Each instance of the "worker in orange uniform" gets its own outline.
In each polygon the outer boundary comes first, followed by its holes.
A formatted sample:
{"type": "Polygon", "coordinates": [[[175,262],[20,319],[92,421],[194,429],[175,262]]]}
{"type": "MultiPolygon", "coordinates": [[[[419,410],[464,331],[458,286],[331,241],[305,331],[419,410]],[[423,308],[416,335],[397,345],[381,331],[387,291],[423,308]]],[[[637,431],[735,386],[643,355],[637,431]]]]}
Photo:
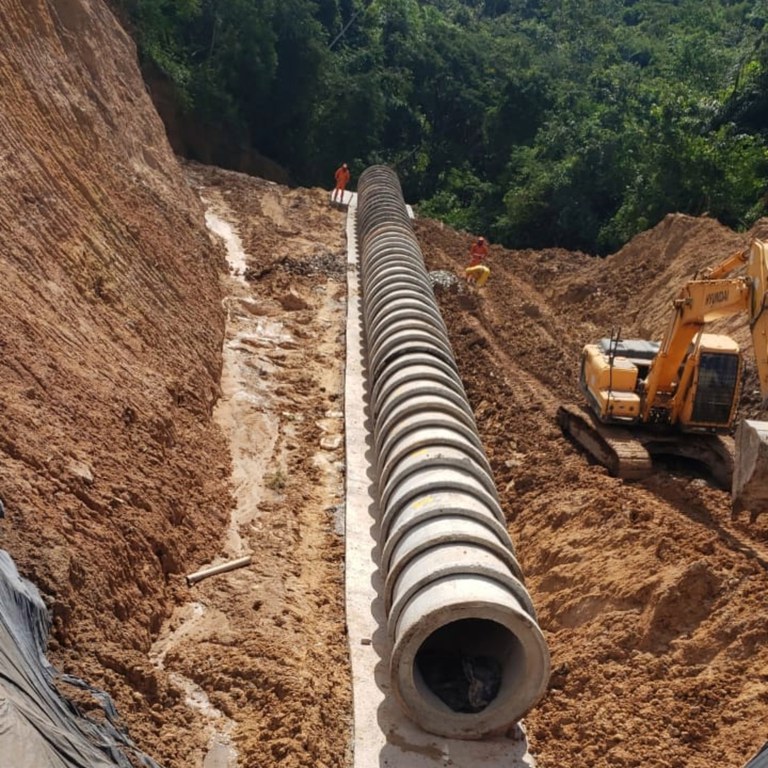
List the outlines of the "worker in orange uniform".
{"type": "Polygon", "coordinates": [[[339,202],[343,204],[344,198],[344,191],[346,186],[349,181],[351,175],[347,163],[343,163],[335,172],[335,179],[336,185],[333,191],[332,198],[332,202],[336,202],[337,194],[339,192],[339,202]]]}
{"type": "Polygon", "coordinates": [[[465,274],[467,282],[475,282],[478,288],[482,287],[487,281],[490,275],[490,269],[483,263],[487,258],[489,253],[489,249],[484,237],[480,236],[472,245],[470,249],[470,260],[468,265],[465,269],[465,274]]]}

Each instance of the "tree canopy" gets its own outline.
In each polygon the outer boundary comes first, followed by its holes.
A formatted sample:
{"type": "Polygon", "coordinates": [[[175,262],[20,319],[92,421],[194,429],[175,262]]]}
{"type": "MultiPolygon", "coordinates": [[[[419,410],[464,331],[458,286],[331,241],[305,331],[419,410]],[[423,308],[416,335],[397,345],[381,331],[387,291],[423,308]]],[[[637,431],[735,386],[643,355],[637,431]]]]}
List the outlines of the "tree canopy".
{"type": "Polygon", "coordinates": [[[706,213],[735,228],[746,227],[765,212],[768,169],[768,6],[764,0],[125,0],[111,0],[135,34],[143,67],[167,81],[188,122],[206,125],[281,164],[296,183],[328,185],[334,168],[344,159],[356,174],[372,163],[385,162],[397,168],[406,196],[426,213],[515,247],[560,246],[607,254],[670,212],[706,213]]]}

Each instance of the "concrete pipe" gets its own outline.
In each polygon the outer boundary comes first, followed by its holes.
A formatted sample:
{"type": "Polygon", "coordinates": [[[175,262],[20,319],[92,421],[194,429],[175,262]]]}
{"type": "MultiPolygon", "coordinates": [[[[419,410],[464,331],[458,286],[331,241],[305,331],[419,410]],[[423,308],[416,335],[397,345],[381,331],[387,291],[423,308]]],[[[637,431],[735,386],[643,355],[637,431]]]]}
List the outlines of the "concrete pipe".
{"type": "Polygon", "coordinates": [[[424,261],[408,217],[396,173],[383,166],[372,166],[361,175],[358,185],[358,230],[368,382],[380,507],[379,531],[387,626],[391,640],[390,677],[393,692],[406,713],[425,730],[448,737],[474,739],[506,730],[524,715],[544,693],[549,673],[549,656],[506,526],[492,474],[454,358],[446,327],[435,300],[424,261]]]}
{"type": "Polygon", "coordinates": [[[394,638],[390,666],[392,690],[404,711],[425,730],[449,738],[477,739],[504,732],[537,702],[545,691],[550,665],[546,643],[535,620],[504,585],[479,574],[452,574],[415,593],[404,607],[392,632],[394,638]]]}
{"type": "Polygon", "coordinates": [[[365,275],[368,276],[376,269],[383,267],[396,260],[407,261],[416,268],[418,267],[418,252],[412,248],[403,246],[402,239],[405,235],[401,233],[394,241],[383,244],[377,241],[373,235],[369,239],[372,244],[370,260],[365,269],[365,275]]]}
{"type": "Polygon", "coordinates": [[[374,335],[382,331],[378,327],[380,323],[385,321],[389,314],[399,318],[401,314],[410,313],[415,313],[428,319],[431,324],[447,334],[447,330],[443,318],[439,313],[433,313],[434,308],[411,295],[396,295],[390,297],[382,309],[378,311],[372,311],[366,319],[368,332],[374,335]],[[387,310],[391,305],[391,310],[387,310]]]}
{"type": "MultiPolygon", "coordinates": [[[[360,245],[364,247],[368,245],[370,240],[377,238],[377,229],[386,228],[392,232],[412,230],[410,222],[405,218],[400,218],[398,206],[384,204],[380,207],[372,214],[367,210],[366,195],[363,193],[363,204],[360,206],[360,197],[358,197],[358,230],[360,237],[360,245]]],[[[406,247],[409,243],[407,240],[403,242],[406,247]]],[[[403,208],[403,216],[405,212],[403,208]]]]}
{"type": "Polygon", "coordinates": [[[403,323],[416,320],[426,323],[432,327],[443,339],[447,339],[447,330],[441,317],[436,317],[426,308],[422,308],[405,301],[395,299],[392,303],[390,312],[380,312],[375,316],[371,316],[366,326],[366,332],[373,338],[385,336],[387,327],[394,326],[398,323],[403,323]]]}
{"type": "MultiPolygon", "coordinates": [[[[447,349],[450,358],[454,358],[449,338],[446,331],[434,325],[433,321],[425,314],[408,313],[410,314],[393,317],[387,316],[376,326],[377,334],[369,338],[370,348],[370,357],[372,361],[376,359],[378,350],[393,346],[392,340],[400,337],[403,332],[412,333],[423,332],[426,338],[431,338],[447,349]]],[[[366,327],[366,338],[368,338],[368,327],[366,327]]]]}
{"type": "Polygon", "coordinates": [[[383,473],[388,463],[403,456],[407,452],[419,450],[426,447],[440,445],[452,445],[456,447],[464,447],[472,453],[472,448],[487,461],[479,438],[468,425],[442,412],[430,409],[416,412],[399,420],[382,436],[377,453],[377,464],[383,473]]]}
{"type": "Polygon", "coordinates": [[[376,379],[382,370],[393,360],[403,354],[414,352],[424,352],[445,361],[453,361],[452,349],[448,340],[440,337],[429,327],[402,327],[394,331],[389,335],[381,335],[381,342],[375,346],[369,361],[372,380],[376,379]]]}
{"type": "MultiPolygon", "coordinates": [[[[448,362],[419,352],[405,353],[391,360],[379,373],[379,379],[372,388],[372,400],[376,401],[381,395],[382,390],[389,387],[390,383],[398,374],[401,369],[413,370],[417,369],[422,370],[428,368],[439,373],[453,381],[455,387],[460,391],[464,391],[463,384],[455,367],[448,362]]],[[[410,377],[405,373],[406,379],[410,377]]]]}
{"type": "Polygon", "coordinates": [[[369,255],[369,262],[365,265],[366,269],[376,264],[388,254],[397,253],[413,253],[417,250],[409,239],[409,233],[413,231],[410,222],[395,224],[379,224],[366,230],[364,236],[360,238],[361,244],[365,246],[369,255]]]}
{"type": "Polygon", "coordinates": [[[389,300],[402,296],[407,296],[423,301],[435,296],[431,285],[415,284],[409,281],[390,276],[386,290],[379,291],[375,297],[367,297],[363,310],[366,321],[371,318],[384,307],[388,305],[389,300]]]}
{"type": "Polygon", "coordinates": [[[363,284],[363,292],[366,298],[363,315],[367,323],[374,315],[374,311],[381,309],[380,305],[383,296],[387,298],[387,305],[391,293],[395,291],[412,291],[425,302],[429,302],[434,296],[434,291],[428,278],[420,274],[411,267],[407,269],[397,265],[385,265],[382,269],[377,271],[373,276],[369,285],[363,284]]]}
{"type": "Polygon", "coordinates": [[[505,521],[497,495],[488,491],[487,486],[478,479],[473,472],[459,468],[431,467],[406,476],[402,483],[392,490],[381,517],[381,531],[387,530],[392,522],[407,505],[416,505],[425,503],[432,496],[444,491],[462,493],[475,498],[484,506],[504,525],[505,521]]]}
{"type": "MultiPolygon", "coordinates": [[[[464,392],[458,388],[455,382],[451,377],[433,369],[429,369],[429,375],[418,378],[405,378],[408,373],[415,375],[419,373],[412,368],[399,371],[400,377],[392,376],[381,388],[379,398],[371,399],[372,407],[371,411],[377,420],[383,420],[388,418],[390,411],[406,400],[410,398],[433,394],[443,399],[453,400],[459,408],[466,409],[466,401],[464,392]]],[[[470,419],[473,414],[469,413],[470,419]]]]}
{"type": "MultiPolygon", "coordinates": [[[[415,286],[410,284],[406,281],[401,283],[401,282],[394,280],[390,283],[388,291],[380,291],[376,296],[376,300],[372,297],[368,297],[365,308],[366,312],[365,317],[366,321],[374,319],[388,304],[390,300],[402,300],[407,299],[416,302],[424,303],[424,298],[431,296],[429,291],[423,290],[424,286],[419,285],[415,286]]],[[[433,290],[430,286],[433,295],[433,290]]]]}
{"type": "Polygon", "coordinates": [[[503,571],[509,570],[521,584],[523,577],[520,567],[506,540],[498,537],[493,529],[485,524],[487,521],[467,517],[442,515],[413,526],[400,537],[397,543],[388,553],[386,564],[387,582],[388,586],[385,590],[385,600],[387,605],[391,605],[392,594],[397,580],[405,567],[417,556],[423,553],[434,551],[447,545],[476,546],[491,552],[507,566],[503,571]]]}
{"type": "Polygon", "coordinates": [[[429,403],[423,398],[433,396],[454,402],[456,406],[466,411],[469,418],[473,418],[464,393],[456,387],[454,382],[448,377],[443,377],[436,373],[428,377],[402,381],[394,387],[382,390],[381,397],[373,403],[372,411],[378,423],[386,423],[391,412],[409,399],[419,398],[421,403],[429,403]]]}
{"type": "Polygon", "coordinates": [[[496,488],[493,479],[489,473],[485,471],[484,466],[473,460],[470,454],[450,446],[436,446],[421,449],[405,456],[391,469],[385,483],[379,483],[381,500],[385,507],[389,498],[397,488],[404,487],[407,479],[412,476],[429,477],[432,470],[447,470],[449,474],[460,473],[468,475],[478,480],[490,495],[497,498],[496,488]]]}
{"type": "Polygon", "coordinates": [[[372,395],[371,399],[374,404],[374,411],[379,413],[379,404],[385,400],[393,391],[412,383],[435,382],[452,389],[461,397],[466,397],[462,384],[456,375],[451,371],[447,372],[442,368],[430,365],[411,364],[393,369],[391,366],[380,373],[380,385],[372,395]]]}
{"type": "Polygon", "coordinates": [[[365,273],[362,284],[364,292],[371,293],[380,288],[382,282],[382,278],[391,273],[395,275],[400,274],[416,282],[419,282],[424,285],[430,285],[428,277],[409,259],[402,255],[394,256],[389,260],[381,262],[365,273]]]}
{"type": "Polygon", "coordinates": [[[492,472],[484,452],[463,432],[457,429],[437,428],[430,425],[421,429],[413,430],[404,435],[397,441],[388,446],[388,452],[379,456],[379,483],[382,488],[387,484],[390,474],[405,462],[413,455],[421,456],[421,451],[428,451],[437,448],[450,448],[459,451],[476,463],[491,477],[492,472]]]}
{"type": "Polygon", "coordinates": [[[403,247],[400,243],[396,242],[387,243],[383,245],[379,243],[373,238],[370,239],[376,248],[376,252],[371,254],[370,262],[366,265],[365,275],[366,279],[376,270],[396,261],[404,262],[416,267],[417,265],[413,258],[413,254],[411,249],[403,247]]]}
{"type": "Polygon", "coordinates": [[[393,262],[381,265],[378,269],[372,271],[363,284],[363,291],[370,300],[388,291],[388,286],[394,278],[400,278],[394,282],[410,283],[414,288],[425,296],[429,296],[428,290],[432,290],[429,280],[421,274],[411,265],[406,266],[407,262],[395,260],[393,262]]]}
{"type": "Polygon", "coordinates": [[[388,256],[400,254],[419,254],[408,239],[412,230],[410,223],[395,226],[387,225],[386,229],[382,224],[369,229],[364,236],[359,238],[360,248],[365,247],[370,256],[370,260],[365,266],[366,270],[386,260],[388,256]]]}
{"type": "Polygon", "coordinates": [[[375,290],[369,291],[366,297],[366,305],[363,312],[366,326],[376,313],[381,311],[382,306],[387,306],[390,299],[401,293],[407,292],[415,295],[423,300],[428,301],[434,297],[433,288],[429,282],[415,279],[409,275],[398,272],[389,271],[382,279],[376,283],[375,290]]]}
{"type": "Polygon", "coordinates": [[[364,290],[367,300],[371,302],[370,306],[363,316],[367,326],[374,315],[374,309],[380,309],[379,304],[380,297],[387,297],[386,305],[388,305],[390,296],[394,289],[408,289],[421,295],[423,301],[428,302],[435,295],[429,279],[414,273],[413,269],[407,270],[396,267],[386,266],[376,280],[375,276],[370,287],[364,290]]]}
{"type": "Polygon", "coordinates": [[[472,414],[468,412],[467,407],[448,389],[449,397],[443,397],[433,392],[423,395],[417,394],[394,404],[392,408],[387,411],[385,418],[374,423],[374,442],[378,453],[379,447],[384,445],[392,431],[396,429],[401,419],[418,414],[426,410],[442,412],[454,420],[463,423],[471,430],[474,422],[472,414]]]}
{"type": "Polygon", "coordinates": [[[433,520],[444,518],[457,524],[463,519],[469,519],[487,528],[514,555],[514,547],[504,525],[500,522],[493,509],[476,497],[460,491],[438,491],[425,497],[420,497],[401,507],[398,513],[390,518],[385,535],[385,543],[381,556],[381,565],[384,572],[388,570],[391,554],[403,537],[409,534],[412,529],[428,524],[433,520]]]}
{"type": "Polygon", "coordinates": [[[459,541],[440,538],[436,543],[417,552],[405,551],[403,562],[399,561],[394,551],[385,585],[385,604],[388,615],[388,631],[393,635],[401,613],[414,595],[431,584],[452,575],[464,576],[479,575],[503,585],[510,592],[530,616],[535,611],[526,589],[509,565],[510,553],[504,558],[493,548],[470,541],[459,541]]]}
{"type": "Polygon", "coordinates": [[[366,269],[376,265],[390,256],[400,254],[418,254],[418,250],[408,239],[408,234],[411,230],[410,224],[396,226],[386,225],[368,230],[365,240],[368,246],[366,250],[369,254],[366,269]]]}
{"type": "Polygon", "coordinates": [[[448,338],[447,330],[441,318],[437,318],[427,310],[412,306],[407,301],[395,300],[391,313],[382,312],[371,318],[365,330],[374,338],[381,336],[385,333],[386,328],[392,326],[396,323],[401,323],[412,320],[417,320],[429,325],[444,339],[448,338]]]}

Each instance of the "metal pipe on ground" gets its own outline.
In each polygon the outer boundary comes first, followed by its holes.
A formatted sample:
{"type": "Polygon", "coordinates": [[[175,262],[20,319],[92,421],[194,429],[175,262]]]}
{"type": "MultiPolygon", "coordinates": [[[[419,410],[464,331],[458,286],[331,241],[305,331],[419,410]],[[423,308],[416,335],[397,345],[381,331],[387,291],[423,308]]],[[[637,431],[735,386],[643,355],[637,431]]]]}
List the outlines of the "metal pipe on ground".
{"type": "Polygon", "coordinates": [[[429,280],[421,251],[411,225],[396,173],[384,166],[372,166],[361,175],[358,186],[358,228],[370,406],[376,454],[376,472],[381,507],[379,524],[388,632],[391,639],[390,678],[394,694],[408,716],[427,731],[450,738],[477,739],[509,729],[540,699],[546,687],[550,666],[549,653],[509,537],[491,473],[429,280]]]}

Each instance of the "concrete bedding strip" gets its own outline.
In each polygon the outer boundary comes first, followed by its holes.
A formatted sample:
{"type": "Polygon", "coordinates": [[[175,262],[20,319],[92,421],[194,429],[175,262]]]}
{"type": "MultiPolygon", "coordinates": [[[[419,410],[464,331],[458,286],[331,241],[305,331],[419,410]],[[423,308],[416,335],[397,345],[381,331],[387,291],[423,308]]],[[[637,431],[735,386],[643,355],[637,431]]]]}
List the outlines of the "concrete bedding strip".
{"type": "Polygon", "coordinates": [[[347,623],[353,694],[353,768],[433,768],[451,766],[485,765],[489,768],[532,768],[535,764],[528,750],[524,729],[520,726],[512,737],[480,741],[462,741],[438,737],[421,730],[404,717],[393,697],[388,695],[390,647],[386,632],[381,575],[377,565],[379,553],[376,521],[378,517],[372,467],[372,439],[365,413],[366,391],[363,363],[363,342],[356,226],[357,195],[350,195],[346,226],[348,299],[347,312],[345,389],[344,396],[346,457],[345,580],[347,623]]]}

